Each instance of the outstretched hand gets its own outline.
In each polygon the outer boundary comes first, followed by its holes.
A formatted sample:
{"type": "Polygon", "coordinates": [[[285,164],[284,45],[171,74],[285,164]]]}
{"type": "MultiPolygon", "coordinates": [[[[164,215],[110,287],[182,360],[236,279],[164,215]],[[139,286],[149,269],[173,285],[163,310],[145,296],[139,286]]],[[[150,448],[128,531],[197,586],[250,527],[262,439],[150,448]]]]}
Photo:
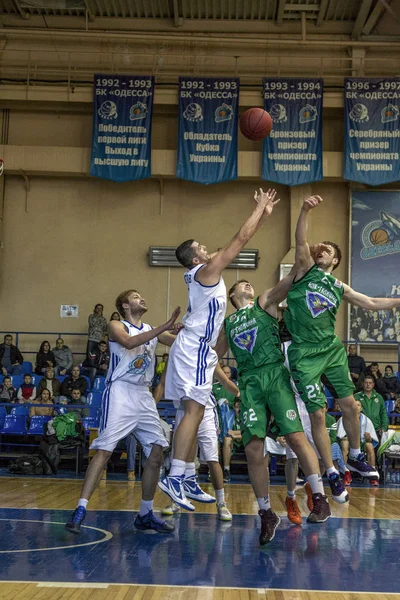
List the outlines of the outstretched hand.
{"type": "Polygon", "coordinates": [[[320,204],[323,200],[320,196],[310,196],[304,200],[302,209],[307,212],[308,212],[320,204]]]}
{"type": "Polygon", "coordinates": [[[277,203],[279,203],[280,199],[275,199],[277,194],[276,189],[269,189],[265,193],[260,187],[259,191],[255,191],[254,199],[259,206],[264,208],[264,214],[268,216],[272,213],[273,209],[277,203]]]}
{"type": "Polygon", "coordinates": [[[184,328],[184,326],[183,324],[179,322],[180,323],[175,323],[171,329],[168,331],[174,335],[178,335],[180,331],[184,328]]]}
{"type": "Polygon", "coordinates": [[[165,326],[166,330],[170,330],[173,329],[174,325],[176,320],[180,314],[181,310],[181,307],[177,306],[179,307],[176,307],[172,314],[170,318],[165,324],[165,326]]]}

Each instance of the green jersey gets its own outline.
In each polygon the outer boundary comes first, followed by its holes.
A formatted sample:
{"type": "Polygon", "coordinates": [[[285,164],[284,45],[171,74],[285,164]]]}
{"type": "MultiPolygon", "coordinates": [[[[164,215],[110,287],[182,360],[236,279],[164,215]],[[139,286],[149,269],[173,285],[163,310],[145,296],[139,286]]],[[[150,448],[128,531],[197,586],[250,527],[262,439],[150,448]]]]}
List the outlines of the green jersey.
{"type": "Polygon", "coordinates": [[[325,415],[325,422],[326,428],[328,431],[329,436],[331,445],[336,442],[337,436],[337,428],[338,428],[336,419],[332,416],[327,413],[325,415]]]}
{"type": "Polygon", "coordinates": [[[234,400],[235,402],[236,395],[226,390],[222,384],[218,382],[212,385],[212,392],[217,402],[222,399],[226,399],[228,402],[230,408],[233,408],[234,400]]]}
{"type": "Polygon", "coordinates": [[[287,301],[288,306],[285,312],[285,322],[295,344],[317,344],[321,345],[332,340],[335,335],[335,327],[336,317],[343,295],[343,284],[332,275],[314,265],[303,277],[294,283],[288,294],[287,301]]]}
{"type": "Polygon", "coordinates": [[[230,349],[237,363],[237,369],[240,377],[247,372],[269,365],[275,365],[284,361],[279,334],[279,328],[277,319],[271,316],[260,307],[257,298],[253,304],[240,309],[225,319],[225,330],[230,349]]]}

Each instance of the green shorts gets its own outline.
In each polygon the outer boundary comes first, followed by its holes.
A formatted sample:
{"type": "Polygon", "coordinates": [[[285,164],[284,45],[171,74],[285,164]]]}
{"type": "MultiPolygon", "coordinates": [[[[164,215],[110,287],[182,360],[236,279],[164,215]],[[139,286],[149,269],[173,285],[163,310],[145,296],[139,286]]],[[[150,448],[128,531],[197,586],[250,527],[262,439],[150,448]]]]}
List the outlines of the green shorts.
{"type": "Polygon", "coordinates": [[[267,428],[272,414],[281,436],[302,431],[303,430],[297,410],[293,391],[291,387],[289,372],[283,364],[279,364],[260,368],[246,374],[239,379],[241,420],[242,428],[242,440],[245,447],[254,436],[263,440],[266,436],[267,428]]]}
{"type": "Polygon", "coordinates": [[[309,412],[312,413],[325,406],[326,399],[320,377],[324,374],[335,391],[335,397],[340,399],[352,395],[355,389],[349,371],[346,352],[340,340],[335,336],[334,340],[323,346],[309,346],[302,344],[291,343],[288,348],[288,357],[292,378],[297,389],[309,412]]]}

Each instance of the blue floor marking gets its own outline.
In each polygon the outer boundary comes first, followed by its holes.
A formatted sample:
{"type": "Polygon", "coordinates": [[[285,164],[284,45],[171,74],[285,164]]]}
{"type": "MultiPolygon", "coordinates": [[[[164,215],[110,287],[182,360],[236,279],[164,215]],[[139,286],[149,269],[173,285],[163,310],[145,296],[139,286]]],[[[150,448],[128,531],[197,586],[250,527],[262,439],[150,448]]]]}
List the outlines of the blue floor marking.
{"type": "Polygon", "coordinates": [[[258,546],[259,520],[256,515],[234,515],[233,524],[219,522],[214,515],[184,513],[173,519],[177,529],[173,535],[148,534],[133,530],[134,513],[122,511],[88,511],[82,535],[76,536],[65,531],[63,525],[70,511],[31,509],[0,509],[0,580],[14,581],[85,582],[135,584],[321,590],[393,593],[400,592],[400,558],[398,536],[399,521],[387,519],[330,519],[325,524],[296,527],[283,520],[272,543],[262,548],[258,546]]]}

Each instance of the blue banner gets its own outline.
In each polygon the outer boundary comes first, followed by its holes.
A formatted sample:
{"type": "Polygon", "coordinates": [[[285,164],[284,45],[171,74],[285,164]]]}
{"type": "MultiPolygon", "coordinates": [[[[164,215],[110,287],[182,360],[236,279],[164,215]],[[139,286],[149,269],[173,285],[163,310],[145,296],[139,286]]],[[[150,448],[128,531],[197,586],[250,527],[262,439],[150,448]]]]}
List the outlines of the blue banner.
{"type": "Polygon", "coordinates": [[[239,78],[212,78],[180,77],[179,82],[179,122],[177,164],[176,177],[204,184],[210,184],[237,179],[237,144],[239,89],[239,78]]]}
{"type": "Polygon", "coordinates": [[[263,78],[264,109],[271,115],[273,127],[269,137],[265,138],[263,142],[262,171],[262,179],[291,186],[320,181],[323,177],[322,150],[322,123],[323,79],[284,78],[263,78]]]}
{"type": "Polygon", "coordinates": [[[121,182],[141,179],[151,177],[151,134],[152,112],[154,93],[154,78],[150,76],[127,76],[95,75],[94,86],[93,126],[91,164],[90,174],[105,179],[121,182]]]}
{"type": "MultiPolygon", "coordinates": [[[[352,196],[352,237],[351,260],[351,286],[357,291],[373,297],[400,297],[400,279],[399,275],[400,253],[400,192],[364,192],[353,191],[352,196]]],[[[371,312],[352,306],[350,316],[349,338],[361,341],[385,341],[400,342],[400,309],[384,311],[371,312]]]]}
{"type": "Polygon", "coordinates": [[[345,78],[345,98],[344,102],[345,128],[344,178],[374,186],[400,180],[400,123],[398,102],[400,98],[400,78],[396,78],[345,78]]]}

